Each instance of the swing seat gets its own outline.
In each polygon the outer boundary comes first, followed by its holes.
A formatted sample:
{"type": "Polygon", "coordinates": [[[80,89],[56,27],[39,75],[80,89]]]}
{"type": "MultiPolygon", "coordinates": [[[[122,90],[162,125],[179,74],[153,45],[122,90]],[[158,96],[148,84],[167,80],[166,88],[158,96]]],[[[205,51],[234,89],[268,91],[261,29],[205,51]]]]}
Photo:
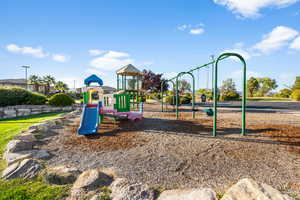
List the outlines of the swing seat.
{"type": "Polygon", "coordinates": [[[206,116],[213,116],[214,114],[214,113],[213,109],[209,108],[208,109],[204,109],[203,112],[204,112],[208,115],[206,116]]]}

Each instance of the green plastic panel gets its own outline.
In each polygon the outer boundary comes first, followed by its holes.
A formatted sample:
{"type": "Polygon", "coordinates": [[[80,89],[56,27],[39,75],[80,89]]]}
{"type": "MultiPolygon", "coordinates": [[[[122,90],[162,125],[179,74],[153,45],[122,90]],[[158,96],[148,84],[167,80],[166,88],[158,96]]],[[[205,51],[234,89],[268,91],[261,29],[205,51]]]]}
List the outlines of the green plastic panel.
{"type": "Polygon", "coordinates": [[[115,109],[119,112],[129,112],[130,110],[130,95],[128,94],[115,94],[114,96],[116,100],[116,102],[114,106],[114,110],[115,109]]]}

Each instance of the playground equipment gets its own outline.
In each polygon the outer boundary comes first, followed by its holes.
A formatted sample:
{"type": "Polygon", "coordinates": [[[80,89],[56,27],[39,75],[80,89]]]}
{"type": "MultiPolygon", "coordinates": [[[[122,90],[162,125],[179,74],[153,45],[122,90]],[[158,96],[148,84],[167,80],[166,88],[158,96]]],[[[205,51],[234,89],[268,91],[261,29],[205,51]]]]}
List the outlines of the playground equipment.
{"type": "Polygon", "coordinates": [[[101,86],[103,86],[103,82],[100,78],[95,75],[91,75],[91,76],[87,78],[84,82],[86,86],[83,90],[83,101],[84,105],[81,119],[80,126],[78,130],[78,134],[84,135],[93,134],[97,133],[98,126],[100,125],[100,118],[99,118],[101,106],[101,102],[99,100],[97,104],[93,104],[92,99],[92,93],[94,92],[98,92],[99,97],[102,91],[101,86]],[[89,86],[93,83],[97,83],[99,85],[97,86],[89,86]]]}
{"type": "Polygon", "coordinates": [[[125,66],[116,71],[117,77],[117,91],[121,91],[125,93],[125,94],[129,94],[131,104],[134,106],[138,107],[139,103],[141,102],[141,98],[143,94],[141,90],[142,84],[142,72],[135,67],[131,64],[129,64],[125,66]]]}
{"type": "Polygon", "coordinates": [[[131,103],[130,98],[131,98],[130,94],[103,94],[104,92],[102,88],[104,82],[100,78],[95,75],[91,75],[91,76],[84,80],[85,88],[83,88],[83,103],[84,103],[82,115],[80,125],[78,129],[78,134],[84,135],[93,134],[97,133],[97,129],[98,129],[103,119],[105,114],[111,114],[114,118],[123,116],[131,120],[143,119],[143,104],[140,104],[140,112],[130,112],[131,103]],[[93,104],[93,97],[97,92],[98,97],[97,102],[93,104]],[[96,86],[92,86],[93,82],[97,84],[96,86]]]}
{"type": "MultiPolygon", "coordinates": [[[[206,64],[200,66],[194,67],[190,70],[189,71],[181,72],[176,76],[161,83],[161,87],[162,89],[164,83],[167,82],[172,82],[173,84],[173,89],[176,84],[176,119],[180,118],[179,117],[179,99],[178,82],[179,77],[180,77],[186,74],[189,74],[192,78],[193,83],[192,88],[192,106],[193,118],[195,118],[195,110],[196,112],[195,105],[195,79],[193,73],[194,71],[199,70],[205,67],[212,65],[212,81],[213,89],[212,87],[213,93],[213,111],[211,108],[207,109],[204,109],[204,111],[207,115],[212,116],[213,116],[213,131],[212,135],[217,137],[217,123],[218,93],[218,84],[217,86],[218,78],[218,65],[220,61],[226,59],[230,57],[236,57],[242,62],[243,66],[243,82],[242,111],[242,123],[241,134],[243,137],[246,133],[246,63],[243,57],[240,55],[236,53],[222,53],[216,60],[212,57],[212,61],[206,64]],[[175,79],[175,83],[174,82],[175,79]]],[[[163,99],[162,97],[161,105],[162,111],[163,112],[164,112],[163,99]]],[[[163,97],[163,90],[161,90],[161,96],[163,97]]]]}

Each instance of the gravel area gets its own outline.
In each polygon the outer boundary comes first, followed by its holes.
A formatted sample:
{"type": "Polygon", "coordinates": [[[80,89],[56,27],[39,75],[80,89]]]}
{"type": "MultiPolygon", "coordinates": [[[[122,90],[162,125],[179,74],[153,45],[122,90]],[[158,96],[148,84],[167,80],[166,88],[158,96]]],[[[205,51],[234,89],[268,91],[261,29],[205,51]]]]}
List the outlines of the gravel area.
{"type": "Polygon", "coordinates": [[[248,136],[240,136],[241,113],[221,112],[219,116],[219,136],[215,138],[211,137],[212,120],[201,112],[196,113],[196,119],[191,119],[191,113],[182,113],[180,117],[187,120],[174,120],[174,113],[169,112],[159,113],[160,105],[148,104],[145,107],[145,119],[141,121],[121,121],[115,122],[111,119],[105,119],[99,131],[99,135],[88,137],[77,135],[76,130],[79,123],[79,116],[66,122],[65,126],[53,130],[53,134],[43,137],[44,143],[39,147],[47,150],[54,156],[46,163],[50,165],[57,165],[62,164],[77,167],[82,170],[90,168],[113,168],[120,177],[125,177],[133,181],[138,181],[146,183],[153,187],[166,189],[196,187],[211,187],[217,191],[222,192],[242,178],[248,177],[269,184],[282,191],[296,193],[300,190],[300,115],[293,114],[272,112],[248,113],[247,120],[248,136]]]}

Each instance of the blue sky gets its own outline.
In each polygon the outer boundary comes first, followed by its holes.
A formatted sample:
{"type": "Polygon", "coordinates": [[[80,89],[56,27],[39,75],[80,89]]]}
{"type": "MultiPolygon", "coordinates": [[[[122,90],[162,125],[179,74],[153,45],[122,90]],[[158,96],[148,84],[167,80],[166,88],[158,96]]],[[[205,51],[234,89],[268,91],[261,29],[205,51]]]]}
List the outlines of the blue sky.
{"type": "MultiPolygon", "coordinates": [[[[92,73],[96,73],[103,78],[105,85],[116,86],[115,70],[130,62],[140,69],[150,69],[155,72],[165,73],[165,77],[172,77],[177,73],[208,62],[210,54],[217,56],[223,52],[230,51],[239,52],[247,59],[248,69],[248,76],[255,76],[276,78],[281,88],[284,84],[291,85],[296,75],[300,75],[300,66],[299,62],[300,50],[300,0],[254,0],[250,1],[230,0],[154,0],[150,1],[130,0],[88,0],[40,1],[36,0],[18,1],[1,1],[0,8],[0,29],[1,33],[0,42],[0,79],[25,77],[20,65],[31,65],[30,74],[37,74],[41,76],[50,74],[61,80],[65,81],[72,87],[75,79],[77,88],[83,84],[83,79],[92,73]]],[[[222,62],[220,69],[220,82],[226,78],[233,78],[239,87],[241,80],[240,64],[232,59],[222,62]]],[[[197,80],[196,87],[206,87],[208,71],[202,69],[197,80]]]]}

